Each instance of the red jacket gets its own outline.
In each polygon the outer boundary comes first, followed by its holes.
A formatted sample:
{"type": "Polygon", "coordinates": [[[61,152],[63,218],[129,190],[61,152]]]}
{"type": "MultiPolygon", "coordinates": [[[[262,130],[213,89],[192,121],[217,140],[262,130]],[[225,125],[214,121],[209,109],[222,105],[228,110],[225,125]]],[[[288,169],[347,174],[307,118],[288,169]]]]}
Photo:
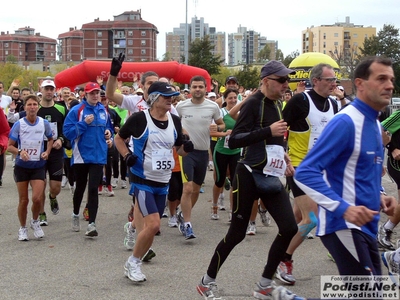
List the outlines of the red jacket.
{"type": "Polygon", "coordinates": [[[10,130],[9,124],[8,124],[6,116],[3,110],[1,108],[0,110],[0,155],[4,153],[7,149],[8,145],[8,138],[10,130]]]}

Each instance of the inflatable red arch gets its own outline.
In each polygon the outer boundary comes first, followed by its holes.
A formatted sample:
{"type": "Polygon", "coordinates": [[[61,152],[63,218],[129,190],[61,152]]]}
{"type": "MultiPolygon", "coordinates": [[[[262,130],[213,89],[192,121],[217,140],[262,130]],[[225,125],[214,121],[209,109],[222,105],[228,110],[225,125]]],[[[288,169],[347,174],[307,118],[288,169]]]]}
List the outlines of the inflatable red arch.
{"type": "MultiPolygon", "coordinates": [[[[181,64],[175,61],[168,62],[124,62],[121,70],[118,76],[118,80],[125,82],[133,82],[133,79],[136,75],[139,80],[142,74],[148,71],[154,71],[161,77],[173,78],[175,82],[183,84],[189,84],[192,77],[198,75],[202,76],[206,79],[207,85],[207,90],[211,91],[211,78],[208,72],[201,68],[181,64]]],[[[108,77],[111,64],[111,61],[97,61],[85,60],[82,63],[60,72],[55,77],[55,83],[58,88],[63,87],[69,87],[73,90],[78,85],[91,81],[96,82],[97,76],[103,76],[105,84],[108,77]]]]}

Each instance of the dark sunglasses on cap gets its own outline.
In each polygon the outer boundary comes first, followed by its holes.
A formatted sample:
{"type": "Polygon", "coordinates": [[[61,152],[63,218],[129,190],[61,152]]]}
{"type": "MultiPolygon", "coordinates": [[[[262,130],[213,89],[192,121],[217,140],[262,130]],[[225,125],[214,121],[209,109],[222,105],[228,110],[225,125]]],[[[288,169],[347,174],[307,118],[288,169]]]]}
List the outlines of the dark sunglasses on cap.
{"type": "Polygon", "coordinates": [[[290,82],[290,77],[285,77],[273,78],[267,77],[267,79],[273,80],[279,82],[277,83],[284,84],[286,82],[290,82]]]}

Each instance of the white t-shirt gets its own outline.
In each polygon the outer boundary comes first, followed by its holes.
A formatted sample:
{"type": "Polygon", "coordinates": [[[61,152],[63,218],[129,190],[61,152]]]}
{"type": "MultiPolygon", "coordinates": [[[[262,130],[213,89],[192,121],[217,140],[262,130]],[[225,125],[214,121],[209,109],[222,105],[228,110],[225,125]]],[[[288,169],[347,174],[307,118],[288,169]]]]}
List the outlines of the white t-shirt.
{"type": "Polygon", "coordinates": [[[193,104],[190,98],[184,101],[181,101],[177,104],[176,109],[181,119],[182,127],[189,133],[190,139],[194,145],[194,149],[199,150],[208,150],[210,146],[210,136],[209,127],[214,119],[214,121],[221,119],[220,110],[218,104],[210,100],[206,99],[200,104],[193,104]]]}
{"type": "Polygon", "coordinates": [[[1,110],[2,108],[5,113],[6,114],[7,114],[9,105],[11,104],[12,100],[13,99],[9,96],[5,95],[0,95],[0,104],[1,110]]]}

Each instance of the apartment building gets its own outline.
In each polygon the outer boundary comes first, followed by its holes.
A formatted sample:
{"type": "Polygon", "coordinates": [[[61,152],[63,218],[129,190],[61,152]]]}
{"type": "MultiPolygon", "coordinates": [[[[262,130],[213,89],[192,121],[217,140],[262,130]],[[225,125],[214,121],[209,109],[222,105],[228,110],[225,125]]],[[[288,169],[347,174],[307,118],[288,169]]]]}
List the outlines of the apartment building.
{"type": "Polygon", "coordinates": [[[124,52],[126,61],[153,61],[157,58],[156,54],[157,38],[158,31],[156,26],[143,20],[141,16],[141,10],[135,11],[126,11],[119,15],[115,16],[113,20],[102,20],[96,19],[92,22],[83,24],[81,29],[77,30],[72,28],[67,32],[59,35],[59,57],[63,60],[86,60],[98,60],[109,59],[118,55],[119,53],[124,52]]]}
{"type": "Polygon", "coordinates": [[[345,22],[337,22],[331,25],[312,26],[302,31],[302,53],[309,52],[320,52],[329,55],[340,55],[344,56],[344,59],[348,58],[353,54],[357,53],[358,48],[363,46],[364,40],[372,36],[376,35],[376,28],[371,26],[365,27],[362,25],[356,25],[350,22],[350,17],[346,17],[345,22]]]}
{"type": "Polygon", "coordinates": [[[39,62],[47,62],[56,61],[57,40],[42,36],[38,33],[35,33],[35,28],[27,27],[17,29],[13,35],[8,32],[0,32],[0,61],[6,61],[9,56],[13,56],[18,62],[24,61],[39,62]]]}
{"type": "Polygon", "coordinates": [[[173,31],[166,33],[166,53],[168,53],[169,59],[183,63],[186,55],[185,50],[185,46],[186,34],[187,32],[188,47],[197,38],[202,39],[206,36],[208,36],[213,49],[212,51],[213,55],[220,55],[224,59],[226,59],[226,37],[225,32],[218,32],[215,27],[209,27],[209,24],[204,22],[204,18],[200,18],[194,17],[188,25],[187,31],[185,23],[181,23],[179,27],[173,29],[173,31]]]}

